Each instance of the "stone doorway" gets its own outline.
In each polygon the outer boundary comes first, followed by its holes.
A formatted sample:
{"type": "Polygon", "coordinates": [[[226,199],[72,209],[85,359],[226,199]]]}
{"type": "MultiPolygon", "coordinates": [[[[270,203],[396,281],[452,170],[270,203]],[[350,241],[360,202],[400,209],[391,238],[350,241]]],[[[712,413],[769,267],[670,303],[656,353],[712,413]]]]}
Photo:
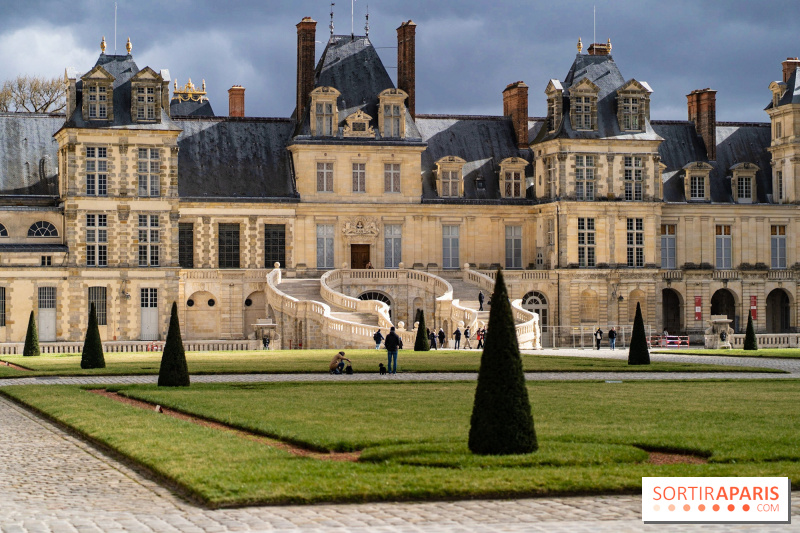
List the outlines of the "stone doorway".
{"type": "Polygon", "coordinates": [[[720,289],[713,294],[711,301],[711,315],[725,315],[732,321],[731,326],[737,333],[739,330],[739,326],[738,319],[735,312],[735,299],[732,293],[726,289],[720,289]]]}
{"type": "Polygon", "coordinates": [[[683,314],[683,308],[679,294],[675,290],[667,288],[662,290],[662,307],[663,329],[674,335],[681,333],[683,330],[681,323],[681,318],[683,314]]]}
{"type": "Polygon", "coordinates": [[[785,291],[781,289],[776,289],[770,292],[766,300],[766,324],[768,333],[783,333],[791,331],[790,313],[791,307],[789,297],[785,291]]]}
{"type": "Polygon", "coordinates": [[[370,260],[370,244],[351,244],[351,268],[356,269],[362,269],[366,268],[367,264],[370,260]]]}

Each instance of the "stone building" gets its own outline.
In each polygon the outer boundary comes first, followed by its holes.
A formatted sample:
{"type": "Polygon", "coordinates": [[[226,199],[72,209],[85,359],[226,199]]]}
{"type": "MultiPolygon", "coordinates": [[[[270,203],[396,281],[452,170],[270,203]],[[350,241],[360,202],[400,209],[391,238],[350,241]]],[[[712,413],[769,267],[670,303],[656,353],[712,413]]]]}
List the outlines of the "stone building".
{"type": "Polygon", "coordinates": [[[421,115],[415,111],[415,24],[409,20],[398,27],[397,84],[392,80],[368,36],[331,35],[316,65],[316,22],[306,17],[297,26],[297,104],[288,118],[247,118],[243,86],[229,89],[229,116],[216,116],[202,86],[173,84],[168,71],[136,66],[129,41],[126,55],[101,55],[86,73],[67,68],[67,115],[0,114],[0,342],[21,342],[30,310],[36,311],[42,342],[82,340],[89,304],[96,304],[104,340],[163,340],[172,301],[177,301],[186,339],[243,339],[270,333],[285,346],[368,345],[374,328],[405,323],[408,336],[419,309],[432,329],[480,324],[476,293],[491,291],[495,269],[504,267],[522,344],[534,346],[573,336],[576,329],[630,325],[637,302],[652,330],[700,334],[710,314],[726,314],[741,328],[751,310],[758,332],[789,332],[797,329],[797,283],[800,272],[796,236],[800,230],[800,79],[797,58],[784,61],[781,80],[769,84],[768,122],[743,124],[716,121],[715,91],[704,89],[688,93],[688,121],[659,121],[650,117],[650,102],[658,95],[645,81],[624,77],[611,55],[611,42],[590,44],[586,55],[581,44],[566,77],[543,87],[547,117],[529,118],[528,85],[514,82],[502,92],[503,116],[421,115]]]}

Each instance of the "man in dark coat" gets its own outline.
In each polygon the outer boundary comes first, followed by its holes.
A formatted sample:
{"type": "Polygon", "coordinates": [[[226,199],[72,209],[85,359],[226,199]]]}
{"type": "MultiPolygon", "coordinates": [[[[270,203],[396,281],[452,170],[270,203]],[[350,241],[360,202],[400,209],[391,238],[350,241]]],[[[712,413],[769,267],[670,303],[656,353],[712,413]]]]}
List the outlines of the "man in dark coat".
{"type": "Polygon", "coordinates": [[[454,345],[454,349],[458,350],[460,347],[460,341],[462,333],[461,332],[459,328],[457,326],[457,328],[453,334],[455,342],[454,345]]]}
{"type": "Polygon", "coordinates": [[[391,326],[390,332],[386,337],[384,343],[387,350],[388,361],[387,374],[396,374],[397,358],[398,351],[402,346],[402,340],[395,332],[395,328],[391,326]]]}
{"type": "Polygon", "coordinates": [[[445,333],[441,327],[438,333],[439,345],[439,346],[443,348],[445,347],[446,334],[445,333]]]}
{"type": "Polygon", "coordinates": [[[479,291],[478,297],[479,307],[479,311],[483,311],[484,295],[482,292],[483,291],[479,291]]]}

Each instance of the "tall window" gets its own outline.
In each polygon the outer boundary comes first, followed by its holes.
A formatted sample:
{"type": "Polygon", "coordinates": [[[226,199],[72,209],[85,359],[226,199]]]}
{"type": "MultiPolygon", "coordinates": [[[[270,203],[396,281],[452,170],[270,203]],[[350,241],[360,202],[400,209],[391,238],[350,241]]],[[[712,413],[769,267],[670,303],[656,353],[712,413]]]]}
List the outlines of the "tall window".
{"type": "Polygon", "coordinates": [[[330,269],[334,268],[334,225],[324,224],[319,224],[316,229],[317,235],[317,269],[330,269]]]}
{"type": "Polygon", "coordinates": [[[399,224],[388,224],[384,226],[384,232],[385,238],[384,242],[385,258],[385,268],[398,268],[399,264],[402,260],[402,226],[399,224]]]}
{"type": "Polygon", "coordinates": [[[179,264],[181,268],[194,268],[194,248],[193,223],[179,223],[179,264]]]}
{"type": "Polygon", "coordinates": [[[461,172],[453,170],[446,170],[442,172],[441,184],[442,188],[440,194],[441,197],[459,197],[460,173],[461,172]]]}
{"type": "Polygon", "coordinates": [[[661,224],[661,269],[676,269],[676,225],[672,224],[661,224]]]}
{"type": "Polygon", "coordinates": [[[317,162],[317,192],[333,192],[333,162],[317,162]]]}
{"type": "Polygon", "coordinates": [[[352,188],[353,192],[365,192],[365,163],[353,163],[352,168],[352,188]]]}
{"type": "Polygon", "coordinates": [[[556,189],[557,173],[557,163],[556,165],[557,157],[550,157],[546,159],[547,171],[547,178],[549,186],[550,194],[551,196],[555,194],[556,189]]]}
{"type": "Polygon", "coordinates": [[[240,268],[240,243],[239,236],[240,228],[239,224],[233,223],[220,223],[218,229],[219,233],[218,238],[219,268],[240,268]]]}
{"type": "Polygon", "coordinates": [[[90,85],[88,88],[88,101],[89,119],[107,119],[107,88],[104,86],[90,85]]]}
{"type": "Polygon", "coordinates": [[[624,161],[624,175],[625,199],[629,201],[641,201],[643,198],[642,188],[643,190],[643,167],[642,158],[638,156],[625,156],[624,161]]]}
{"type": "Polygon", "coordinates": [[[716,225],[716,269],[728,269],[732,268],[731,237],[731,225],[716,225]]]}
{"type": "Polygon", "coordinates": [[[138,215],[138,235],[139,239],[138,252],[138,264],[140,267],[155,266],[159,266],[159,219],[158,215],[138,215]]]}
{"type": "Polygon", "coordinates": [[[108,262],[107,249],[107,214],[86,214],[86,254],[87,266],[107,266],[108,262]]]}
{"type": "Polygon", "coordinates": [[[96,287],[89,287],[88,292],[88,296],[89,310],[91,310],[91,305],[94,304],[98,325],[107,325],[107,297],[107,287],[98,286],[96,287]]]}
{"type": "Polygon", "coordinates": [[[505,226],[505,268],[510,269],[518,269],[522,268],[522,226],[505,226]]]}
{"type": "Polygon", "coordinates": [[[107,196],[107,147],[86,147],[86,194],[90,196],[107,196]]]}
{"type": "Polygon", "coordinates": [[[504,197],[509,198],[518,198],[522,197],[522,173],[518,171],[511,171],[509,172],[505,172],[504,191],[504,197]]]}
{"type": "Polygon", "coordinates": [[[584,218],[582,217],[578,219],[578,262],[580,267],[595,267],[596,263],[595,248],[595,218],[584,218]]]}
{"type": "Polygon", "coordinates": [[[447,225],[442,226],[443,244],[443,268],[459,268],[459,226],[455,225],[447,225]]]}
{"type": "Polygon", "coordinates": [[[737,180],[737,198],[739,203],[747,203],[752,201],[752,180],[751,176],[740,176],[737,180]]]}
{"type": "Polygon", "coordinates": [[[333,107],[333,103],[316,103],[316,131],[318,136],[332,136],[334,132],[333,107]]]}
{"type": "Polygon", "coordinates": [[[139,196],[145,196],[156,197],[160,195],[160,154],[158,149],[154,148],[140,148],[138,151],[138,191],[139,196]]]}
{"type": "Polygon", "coordinates": [[[786,226],[780,225],[771,225],[771,269],[786,269],[786,226]]]}
{"type": "Polygon", "coordinates": [[[576,196],[578,200],[594,200],[595,157],[591,155],[576,155],[576,196]]]}
{"type": "Polygon", "coordinates": [[[574,128],[580,130],[589,130],[593,129],[591,107],[592,109],[592,98],[587,96],[583,97],[579,96],[574,98],[575,112],[575,121],[574,128]]]}
{"type": "Polygon", "coordinates": [[[634,97],[625,97],[622,102],[623,106],[623,128],[626,130],[640,130],[639,119],[639,99],[634,97]]]}
{"type": "Polygon", "coordinates": [[[401,106],[396,104],[392,105],[384,105],[384,126],[385,130],[382,134],[386,137],[400,137],[401,106]]]}
{"type": "Polygon", "coordinates": [[[705,200],[705,176],[691,176],[690,180],[691,188],[690,195],[690,199],[695,200],[705,200]]]}
{"type": "Polygon", "coordinates": [[[644,231],[642,218],[627,218],[627,267],[644,267],[644,231]]]}
{"type": "Polygon", "coordinates": [[[777,197],[778,201],[782,201],[784,197],[783,188],[783,180],[782,171],[776,171],[777,191],[777,197]]]}
{"type": "Polygon", "coordinates": [[[393,164],[384,164],[384,186],[385,192],[400,193],[400,164],[393,164]]]}
{"type": "Polygon", "coordinates": [[[6,326],[6,294],[5,287],[0,287],[0,327],[6,326]]]}
{"type": "Polygon", "coordinates": [[[286,255],[285,251],[286,239],[286,226],[283,224],[265,224],[265,239],[264,243],[265,251],[265,268],[272,268],[275,262],[279,262],[282,267],[286,267],[286,255]]]}
{"type": "Polygon", "coordinates": [[[137,87],[137,118],[151,120],[155,119],[155,87],[137,87]]]}

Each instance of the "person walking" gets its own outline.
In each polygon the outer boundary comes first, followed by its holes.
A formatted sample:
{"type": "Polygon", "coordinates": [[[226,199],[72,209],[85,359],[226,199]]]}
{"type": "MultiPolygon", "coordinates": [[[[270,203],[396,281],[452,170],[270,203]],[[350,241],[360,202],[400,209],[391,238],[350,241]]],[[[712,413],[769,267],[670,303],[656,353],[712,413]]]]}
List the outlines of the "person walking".
{"type": "Polygon", "coordinates": [[[373,340],[375,341],[376,345],[376,350],[380,349],[381,342],[383,341],[384,337],[382,334],[380,329],[379,328],[373,336],[373,340]]]}
{"type": "Polygon", "coordinates": [[[437,350],[437,337],[435,333],[429,330],[428,333],[429,342],[431,350],[432,349],[437,350]]]}
{"type": "Polygon", "coordinates": [[[479,306],[479,311],[483,311],[484,296],[483,292],[479,290],[478,298],[479,306]]]}
{"type": "Polygon", "coordinates": [[[596,343],[596,349],[600,351],[600,345],[603,337],[603,333],[602,329],[598,327],[598,328],[595,333],[594,336],[596,343]]]}
{"type": "Polygon", "coordinates": [[[443,348],[444,350],[445,346],[446,335],[442,328],[441,327],[438,333],[439,345],[439,346],[443,348]]]}
{"type": "Polygon", "coordinates": [[[615,350],[615,343],[617,335],[617,334],[614,327],[612,327],[608,333],[609,344],[611,350],[615,350]]]}
{"type": "Polygon", "coordinates": [[[454,345],[454,349],[457,350],[460,348],[460,341],[462,334],[459,328],[457,326],[457,328],[453,334],[455,342],[454,345]]]}
{"type": "Polygon", "coordinates": [[[402,340],[395,332],[395,328],[391,326],[390,332],[385,339],[384,344],[387,351],[388,361],[387,374],[396,374],[398,349],[402,348],[402,340]]]}
{"type": "Polygon", "coordinates": [[[471,334],[469,326],[468,325],[465,329],[464,333],[465,341],[465,349],[472,349],[470,341],[470,338],[471,334]]]}
{"type": "Polygon", "coordinates": [[[478,349],[482,349],[483,345],[484,333],[482,328],[479,328],[476,332],[476,337],[478,341],[477,348],[478,349]]]}

